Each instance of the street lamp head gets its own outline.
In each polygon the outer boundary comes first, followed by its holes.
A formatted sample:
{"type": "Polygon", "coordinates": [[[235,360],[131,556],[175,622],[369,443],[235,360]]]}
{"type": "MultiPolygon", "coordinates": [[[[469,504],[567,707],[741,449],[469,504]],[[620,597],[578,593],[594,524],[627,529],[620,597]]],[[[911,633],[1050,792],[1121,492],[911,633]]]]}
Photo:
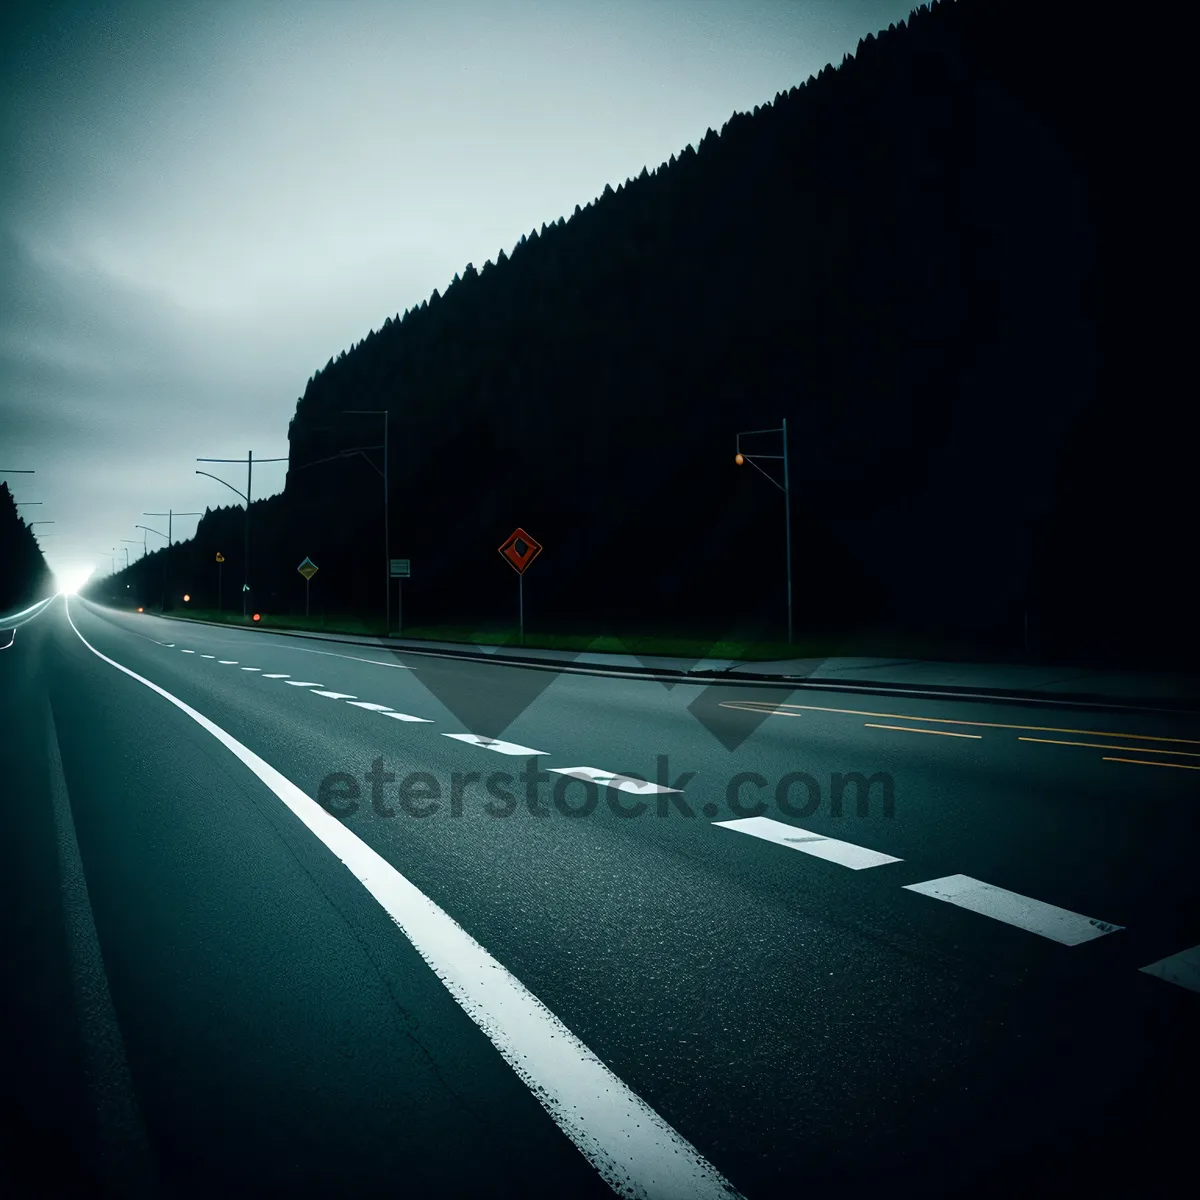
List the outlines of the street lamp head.
{"type": "Polygon", "coordinates": [[[735,463],[740,466],[744,464],[744,456],[740,452],[735,455],[735,463]]]}

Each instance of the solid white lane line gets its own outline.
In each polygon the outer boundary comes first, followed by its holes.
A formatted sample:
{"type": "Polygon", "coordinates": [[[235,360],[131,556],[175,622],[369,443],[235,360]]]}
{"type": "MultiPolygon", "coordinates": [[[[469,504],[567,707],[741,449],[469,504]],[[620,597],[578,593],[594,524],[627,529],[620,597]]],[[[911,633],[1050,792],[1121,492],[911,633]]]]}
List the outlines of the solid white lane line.
{"type": "Polygon", "coordinates": [[[1143,972],[1160,978],[1196,992],[1200,992],[1200,945],[1167,957],[1140,969],[1143,972]]]}
{"type": "Polygon", "coordinates": [[[278,679],[287,679],[291,677],[288,674],[272,673],[270,674],[264,674],[263,678],[278,679]]]}
{"type": "MultiPolygon", "coordinates": [[[[370,702],[355,700],[350,701],[351,706],[359,707],[366,710],[370,711],[387,713],[392,711],[389,707],[370,702]]],[[[402,717],[405,714],[397,714],[402,717]]]]}
{"type": "Polygon", "coordinates": [[[406,722],[419,723],[434,723],[431,719],[421,718],[417,716],[395,711],[383,711],[381,715],[394,719],[406,722]]]}
{"type": "Polygon", "coordinates": [[[0,645],[0,650],[6,649],[12,646],[15,641],[15,628],[11,630],[11,636],[8,642],[1,646],[0,645]]]}
{"type": "Polygon", "coordinates": [[[352,700],[356,699],[353,695],[324,690],[314,690],[312,694],[316,694],[322,696],[342,700],[352,700]]]}
{"type": "Polygon", "coordinates": [[[1078,945],[1125,927],[1090,918],[977,880],[960,874],[906,886],[905,890],[910,890],[1001,921],[1066,945],[1078,945]]]}
{"type": "Polygon", "coordinates": [[[315,688],[323,686],[319,683],[310,681],[302,681],[288,680],[288,686],[295,686],[307,688],[315,688]]]}
{"type": "Polygon", "coordinates": [[[557,773],[619,790],[636,794],[659,794],[680,792],[680,790],[659,785],[630,776],[622,775],[591,767],[582,766],[567,768],[551,768],[552,773],[557,773]]]}
{"type": "Polygon", "coordinates": [[[851,843],[828,837],[762,816],[713,823],[716,825],[747,834],[856,870],[904,861],[898,858],[851,843]]]}
{"type": "Polygon", "coordinates": [[[494,739],[472,734],[443,734],[443,736],[508,755],[521,756],[545,756],[545,752],[494,739]]]}
{"type": "Polygon", "coordinates": [[[263,759],[202,714],[159,686],[93,648],[71,622],[76,634],[97,657],[164,698],[221,743],[282,801],[359,881],[401,929],[461,1007],[490,1040],[549,1115],[618,1195],[670,1200],[741,1200],[732,1186],[691,1144],[609,1069],[574,1033],[449,915],[350,830],[263,759]]]}

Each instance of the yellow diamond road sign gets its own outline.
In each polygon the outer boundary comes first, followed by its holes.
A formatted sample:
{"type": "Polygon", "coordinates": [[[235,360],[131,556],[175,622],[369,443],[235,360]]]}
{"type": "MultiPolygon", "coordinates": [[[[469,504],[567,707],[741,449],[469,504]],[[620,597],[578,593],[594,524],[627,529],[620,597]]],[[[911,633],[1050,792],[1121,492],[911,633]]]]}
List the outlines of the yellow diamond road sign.
{"type": "Polygon", "coordinates": [[[218,551],[215,557],[215,561],[218,563],[222,563],[225,561],[224,557],[222,553],[218,551]]]}
{"type": "Polygon", "coordinates": [[[311,559],[306,557],[297,569],[307,580],[311,579],[318,569],[311,559]]]}

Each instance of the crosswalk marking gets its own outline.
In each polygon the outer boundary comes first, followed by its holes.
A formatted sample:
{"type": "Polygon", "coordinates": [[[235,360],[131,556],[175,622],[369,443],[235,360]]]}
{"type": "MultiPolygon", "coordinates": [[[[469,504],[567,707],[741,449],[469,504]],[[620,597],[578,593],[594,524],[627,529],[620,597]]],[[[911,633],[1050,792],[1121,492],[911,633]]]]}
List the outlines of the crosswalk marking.
{"type": "Polygon", "coordinates": [[[938,899],[1048,938],[1065,945],[1078,945],[1125,927],[1093,919],[959,874],[905,886],[908,890],[938,899]]]}
{"type": "Polygon", "coordinates": [[[443,736],[508,755],[521,756],[545,756],[545,752],[494,739],[472,734],[450,734],[444,733],[443,736]]]}
{"type": "Polygon", "coordinates": [[[898,858],[851,843],[828,837],[769,818],[759,816],[713,823],[719,826],[744,833],[856,870],[902,861],[898,858]]]}
{"type": "Polygon", "coordinates": [[[633,777],[591,767],[581,766],[568,768],[551,768],[552,772],[613,788],[620,791],[638,794],[658,794],[679,792],[679,789],[662,786],[633,777]]]}
{"type": "Polygon", "coordinates": [[[1140,969],[1143,972],[1176,984],[1195,992],[1200,992],[1200,945],[1167,957],[1140,969]]]}

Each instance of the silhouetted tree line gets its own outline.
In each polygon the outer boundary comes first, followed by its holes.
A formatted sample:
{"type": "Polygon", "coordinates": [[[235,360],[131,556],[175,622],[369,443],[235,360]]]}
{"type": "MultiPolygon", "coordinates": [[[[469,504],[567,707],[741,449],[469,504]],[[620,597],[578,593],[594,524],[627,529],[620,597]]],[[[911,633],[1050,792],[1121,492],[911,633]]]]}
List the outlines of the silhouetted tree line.
{"type": "Polygon", "coordinates": [[[39,547],[32,528],[19,516],[16,505],[7,483],[0,481],[0,614],[11,613],[49,594],[53,589],[53,578],[39,547]]]}
{"type": "MultiPolygon", "coordinates": [[[[380,443],[383,422],[344,409],[388,409],[391,554],[414,562],[405,593],[405,622],[516,620],[517,581],[495,549],[520,524],[547,546],[525,580],[526,619],[532,628],[782,632],[785,615],[782,494],[753,469],[733,466],[735,433],[789,424],[797,631],[876,624],[1019,646],[1027,634],[1042,652],[1115,658],[1195,653],[1194,617],[1182,589],[1146,584],[1154,557],[1192,543],[1180,448],[1153,417],[1154,397],[1130,389],[1147,375],[1145,297],[1131,293],[1130,212],[1122,173],[1138,139],[1114,63],[1127,63],[1128,22],[1079,23],[1077,12],[966,0],[922,8],[831,66],[584,206],[530,232],[479,270],[469,263],[445,291],[386,321],[311,377],[292,419],[286,492],[253,509],[251,580],[258,605],[303,608],[302,557],[318,562],[313,604],[331,611],[381,612],[385,572],[379,451],[310,467],[341,451],[380,443]]],[[[196,538],[206,558],[219,540],[241,554],[241,509],[206,514],[196,538]]],[[[778,441],[767,436],[743,448],[777,455],[778,441]]]]}

